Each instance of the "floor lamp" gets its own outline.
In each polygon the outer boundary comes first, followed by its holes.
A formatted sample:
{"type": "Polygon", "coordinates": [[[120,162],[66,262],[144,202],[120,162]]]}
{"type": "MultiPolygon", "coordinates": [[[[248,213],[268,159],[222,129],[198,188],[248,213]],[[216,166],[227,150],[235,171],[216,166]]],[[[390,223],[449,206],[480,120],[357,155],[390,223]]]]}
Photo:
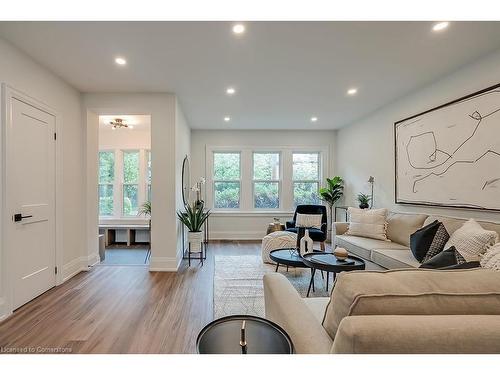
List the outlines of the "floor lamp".
{"type": "Polygon", "coordinates": [[[371,185],[370,208],[370,209],[373,208],[373,202],[374,194],[373,196],[374,184],[374,177],[372,176],[370,176],[368,181],[371,185]]]}

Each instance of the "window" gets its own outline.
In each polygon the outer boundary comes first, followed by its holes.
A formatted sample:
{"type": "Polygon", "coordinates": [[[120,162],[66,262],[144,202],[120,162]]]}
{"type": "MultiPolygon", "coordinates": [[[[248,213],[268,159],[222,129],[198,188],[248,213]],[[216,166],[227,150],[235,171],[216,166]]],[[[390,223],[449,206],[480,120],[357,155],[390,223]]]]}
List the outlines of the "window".
{"type": "Polygon", "coordinates": [[[217,208],[236,209],[240,207],[240,192],[241,182],[240,153],[225,152],[223,153],[213,153],[213,180],[214,202],[214,207],[217,208]]]}
{"type": "Polygon", "coordinates": [[[138,193],[139,171],[139,151],[123,151],[123,179],[122,190],[123,198],[122,202],[123,204],[122,208],[124,216],[136,216],[138,213],[138,193]]]}
{"type": "Polygon", "coordinates": [[[99,215],[104,216],[112,216],[114,213],[114,199],[113,201],[115,169],[114,166],[115,161],[114,152],[110,151],[103,151],[99,153],[99,215]]]}
{"type": "Polygon", "coordinates": [[[254,208],[263,209],[276,209],[280,207],[280,153],[253,153],[253,192],[254,208]]]}
{"type": "Polygon", "coordinates": [[[320,157],[319,153],[304,153],[294,152],[292,156],[293,172],[293,200],[295,206],[302,204],[319,204],[320,201],[318,192],[320,183],[320,157]]]}
{"type": "Polygon", "coordinates": [[[147,201],[151,202],[151,151],[149,150],[147,151],[146,152],[146,164],[147,162],[146,169],[146,197],[147,201]]]}

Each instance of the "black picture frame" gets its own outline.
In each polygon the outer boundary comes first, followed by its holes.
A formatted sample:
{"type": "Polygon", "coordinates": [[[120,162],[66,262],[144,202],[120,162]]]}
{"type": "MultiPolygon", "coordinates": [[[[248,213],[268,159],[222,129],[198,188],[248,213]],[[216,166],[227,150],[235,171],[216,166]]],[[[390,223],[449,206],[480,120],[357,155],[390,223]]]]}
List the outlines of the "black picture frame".
{"type": "Polygon", "coordinates": [[[457,103],[480,95],[487,92],[500,88],[500,83],[472,93],[446,103],[422,112],[408,117],[398,121],[394,122],[393,135],[394,139],[394,200],[395,204],[414,206],[422,206],[460,209],[475,210],[494,212],[500,212],[500,209],[489,208],[468,206],[459,204],[455,205],[439,204],[431,202],[414,202],[400,201],[398,198],[398,167],[397,138],[397,126],[401,123],[426,114],[432,112],[436,111],[457,103]]]}

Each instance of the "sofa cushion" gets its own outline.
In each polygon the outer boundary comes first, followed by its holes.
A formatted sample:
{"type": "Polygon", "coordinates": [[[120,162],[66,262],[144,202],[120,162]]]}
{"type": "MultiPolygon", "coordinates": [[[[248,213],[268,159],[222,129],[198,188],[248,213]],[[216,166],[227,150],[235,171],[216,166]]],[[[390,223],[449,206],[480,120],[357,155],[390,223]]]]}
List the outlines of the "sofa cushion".
{"type": "Polygon", "coordinates": [[[323,319],[323,325],[331,337],[335,337],[339,324],[344,317],[354,315],[483,315],[500,314],[500,273],[486,269],[446,270],[411,269],[411,270],[365,271],[344,272],[339,274],[323,319]]]}
{"type": "Polygon", "coordinates": [[[387,209],[372,209],[368,210],[348,207],[349,225],[346,235],[358,236],[382,240],[388,240],[386,232],[387,230],[387,209]]]}
{"type": "Polygon", "coordinates": [[[390,212],[387,218],[387,237],[392,241],[410,247],[410,235],[416,231],[423,226],[424,222],[428,216],[424,214],[416,214],[394,213],[390,212]]]}
{"type": "Polygon", "coordinates": [[[373,249],[371,255],[371,260],[376,263],[388,269],[413,268],[417,268],[421,265],[415,258],[410,250],[406,249],[405,250],[379,249],[373,249]]]}
{"type": "Polygon", "coordinates": [[[376,248],[381,249],[388,249],[409,250],[408,248],[402,245],[392,242],[361,237],[352,236],[344,235],[336,235],[336,243],[339,247],[343,247],[355,255],[362,257],[366,259],[371,259],[371,251],[376,248]]]}
{"type": "Polygon", "coordinates": [[[312,313],[312,316],[317,319],[320,323],[322,322],[325,314],[326,308],[329,302],[329,297],[316,297],[312,298],[304,298],[303,300],[312,313]]]}

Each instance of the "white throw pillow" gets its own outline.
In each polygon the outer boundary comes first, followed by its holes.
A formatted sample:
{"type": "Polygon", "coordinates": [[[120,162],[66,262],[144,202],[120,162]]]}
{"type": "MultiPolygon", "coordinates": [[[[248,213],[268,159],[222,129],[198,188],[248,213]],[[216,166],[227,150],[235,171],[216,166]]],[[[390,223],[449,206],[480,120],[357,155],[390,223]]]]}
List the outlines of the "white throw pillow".
{"type": "Polygon", "coordinates": [[[454,245],[456,249],[467,262],[476,261],[480,261],[480,255],[485,253],[489,247],[495,244],[498,240],[498,234],[494,231],[489,231],[484,229],[473,219],[471,219],[466,222],[461,227],[451,234],[450,238],[444,248],[447,249],[454,245]]]}
{"type": "Polygon", "coordinates": [[[303,214],[297,213],[296,220],[296,227],[312,228],[321,229],[322,221],[322,215],[316,214],[303,214]]]}
{"type": "Polygon", "coordinates": [[[350,207],[348,208],[349,226],[346,235],[358,236],[388,241],[387,234],[387,219],[388,209],[375,209],[367,210],[350,207]]]}
{"type": "Polygon", "coordinates": [[[496,243],[496,244],[489,248],[484,255],[480,256],[481,259],[480,262],[481,267],[490,269],[498,271],[500,271],[500,243],[496,243]]]}

